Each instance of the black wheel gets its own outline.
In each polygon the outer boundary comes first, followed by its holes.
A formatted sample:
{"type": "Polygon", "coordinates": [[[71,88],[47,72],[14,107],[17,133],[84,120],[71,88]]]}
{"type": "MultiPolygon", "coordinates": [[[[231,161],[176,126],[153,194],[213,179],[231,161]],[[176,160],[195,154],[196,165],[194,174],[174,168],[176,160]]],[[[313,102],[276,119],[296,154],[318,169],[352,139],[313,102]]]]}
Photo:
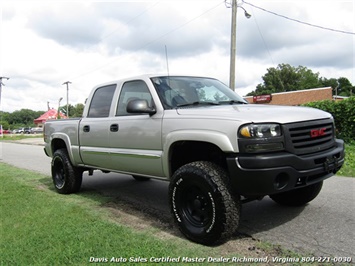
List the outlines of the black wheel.
{"type": "Polygon", "coordinates": [[[51,167],[52,177],[55,188],[59,194],[68,194],[78,192],[80,189],[82,181],[82,175],[83,171],[79,168],[73,166],[70,161],[67,150],[65,149],[59,149],[54,152],[51,167]]]}
{"type": "Polygon", "coordinates": [[[150,179],[150,178],[142,176],[133,175],[132,177],[136,180],[139,181],[149,181],[150,179]]]}
{"type": "Polygon", "coordinates": [[[199,161],[187,164],[178,169],[173,176],[169,188],[169,198],[171,209],[174,219],[182,233],[189,239],[195,242],[207,245],[218,244],[228,239],[236,230],[239,224],[240,210],[240,200],[239,196],[233,197],[229,190],[227,172],[220,167],[210,162],[199,161]]]}
{"type": "Polygon", "coordinates": [[[322,189],[323,181],[302,188],[296,189],[278,194],[270,195],[270,198],[279,204],[289,206],[302,206],[316,198],[322,189]]]}

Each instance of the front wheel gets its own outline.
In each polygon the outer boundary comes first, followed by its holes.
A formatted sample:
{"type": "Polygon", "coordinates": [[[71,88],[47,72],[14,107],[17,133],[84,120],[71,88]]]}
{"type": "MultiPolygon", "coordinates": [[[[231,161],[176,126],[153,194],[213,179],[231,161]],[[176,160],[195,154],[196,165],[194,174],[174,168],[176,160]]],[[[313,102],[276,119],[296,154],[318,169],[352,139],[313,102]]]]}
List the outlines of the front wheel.
{"type": "Polygon", "coordinates": [[[316,198],[322,189],[323,181],[316,183],[305,187],[296,189],[278,194],[270,195],[270,198],[279,204],[289,206],[302,206],[316,198]]]}
{"type": "Polygon", "coordinates": [[[52,162],[51,169],[53,182],[55,187],[56,191],[61,194],[68,194],[78,192],[80,189],[82,181],[82,177],[83,171],[79,168],[73,166],[70,160],[68,153],[66,149],[59,149],[54,152],[52,162]]]}
{"type": "Polygon", "coordinates": [[[171,209],[174,219],[178,226],[180,231],[189,239],[195,242],[207,245],[210,245],[222,242],[229,238],[236,230],[239,224],[240,212],[240,201],[239,197],[233,197],[228,185],[228,179],[226,171],[217,165],[210,162],[200,161],[187,164],[178,169],[173,176],[169,188],[169,198],[171,209]]]}

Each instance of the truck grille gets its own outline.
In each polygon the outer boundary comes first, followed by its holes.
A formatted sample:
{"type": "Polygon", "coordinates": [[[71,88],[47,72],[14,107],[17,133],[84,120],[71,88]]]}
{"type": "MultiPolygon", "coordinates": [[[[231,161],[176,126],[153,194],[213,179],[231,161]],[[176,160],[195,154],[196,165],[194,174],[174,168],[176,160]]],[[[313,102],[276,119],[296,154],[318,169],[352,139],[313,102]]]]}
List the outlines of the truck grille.
{"type": "Polygon", "coordinates": [[[314,153],[328,149],[335,145],[334,132],[334,127],[333,122],[330,118],[325,120],[320,120],[305,122],[289,124],[284,125],[284,132],[286,136],[286,145],[286,149],[292,153],[299,155],[314,153]],[[288,139],[291,141],[287,141],[288,139]]]}

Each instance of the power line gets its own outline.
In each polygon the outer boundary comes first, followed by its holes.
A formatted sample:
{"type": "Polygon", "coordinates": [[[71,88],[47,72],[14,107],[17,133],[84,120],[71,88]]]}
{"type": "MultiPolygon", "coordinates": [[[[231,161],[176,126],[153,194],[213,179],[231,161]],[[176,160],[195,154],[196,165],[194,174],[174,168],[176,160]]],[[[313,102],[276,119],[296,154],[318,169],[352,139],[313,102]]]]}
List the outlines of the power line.
{"type": "Polygon", "coordinates": [[[281,17],[285,19],[289,20],[302,24],[313,27],[331,31],[346,34],[355,35],[355,33],[354,32],[339,30],[325,27],[313,24],[296,19],[291,18],[283,15],[281,15],[272,11],[270,11],[260,7],[244,1],[242,2],[244,3],[251,6],[261,10],[268,13],[281,17]]]}

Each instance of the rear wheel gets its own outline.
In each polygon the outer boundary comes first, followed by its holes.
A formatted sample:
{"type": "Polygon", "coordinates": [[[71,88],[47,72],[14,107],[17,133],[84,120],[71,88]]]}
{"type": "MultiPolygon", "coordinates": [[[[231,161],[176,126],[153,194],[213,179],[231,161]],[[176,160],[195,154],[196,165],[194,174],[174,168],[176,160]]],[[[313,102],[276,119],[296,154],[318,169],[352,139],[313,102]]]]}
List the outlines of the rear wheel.
{"type": "Polygon", "coordinates": [[[302,206],[316,198],[322,189],[323,181],[302,188],[296,189],[278,194],[270,195],[270,198],[279,204],[289,206],[302,206]]]}
{"type": "Polygon", "coordinates": [[[169,188],[169,199],[173,216],[180,230],[188,239],[201,244],[210,245],[222,242],[228,239],[236,230],[239,224],[240,210],[240,201],[239,196],[234,198],[229,190],[227,173],[219,166],[210,162],[199,161],[187,164],[178,169],[173,176],[169,188]]]}
{"type": "Polygon", "coordinates": [[[53,182],[55,187],[56,191],[61,194],[68,194],[78,192],[80,189],[82,181],[82,173],[83,173],[82,169],[73,166],[70,160],[68,153],[66,149],[59,149],[54,152],[52,162],[51,169],[53,182]]]}

